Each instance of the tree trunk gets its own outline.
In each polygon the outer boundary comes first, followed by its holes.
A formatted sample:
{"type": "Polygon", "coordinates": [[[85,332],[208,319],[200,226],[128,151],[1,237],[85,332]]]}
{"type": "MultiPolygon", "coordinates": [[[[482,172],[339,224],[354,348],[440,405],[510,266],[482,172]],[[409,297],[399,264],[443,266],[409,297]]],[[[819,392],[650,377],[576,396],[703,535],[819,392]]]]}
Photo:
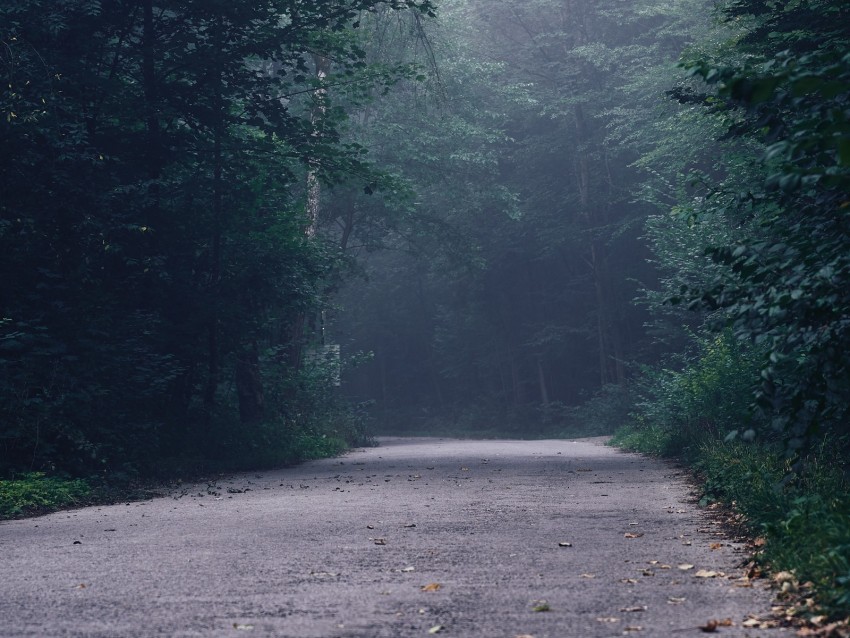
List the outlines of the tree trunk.
{"type": "Polygon", "coordinates": [[[601,385],[623,382],[624,378],[621,343],[618,328],[612,317],[610,300],[606,290],[609,280],[604,246],[595,236],[599,228],[607,224],[607,212],[595,209],[590,198],[590,161],[585,147],[588,137],[587,125],[582,107],[579,103],[574,108],[577,142],[576,178],[579,191],[580,210],[586,228],[592,235],[591,240],[590,263],[596,300],[596,326],[599,367],[599,376],[601,385]]]}
{"type": "Polygon", "coordinates": [[[162,157],[161,146],[161,136],[157,105],[159,92],[157,83],[155,63],[155,45],[156,37],[153,14],[153,0],[144,0],[143,7],[142,61],[143,89],[145,101],[146,145],[146,159],[148,176],[152,181],[160,178],[162,157]]]}
{"type": "MultiPolygon", "coordinates": [[[[321,185],[319,177],[319,164],[317,158],[312,158],[308,161],[307,184],[307,210],[308,224],[306,232],[308,237],[314,237],[318,230],[318,224],[320,211],[321,185]]],[[[327,90],[320,87],[313,94],[313,105],[311,109],[311,123],[313,127],[312,136],[317,141],[321,136],[321,122],[327,110],[326,100],[327,90]]],[[[319,54],[313,54],[317,80],[321,83],[327,76],[330,69],[330,60],[319,54]]]]}
{"type": "Polygon", "coordinates": [[[239,353],[236,364],[235,381],[239,403],[240,419],[243,424],[255,424],[261,422],[265,415],[265,408],[264,393],[260,368],[257,344],[253,343],[251,347],[239,353]]]}
{"type": "Polygon", "coordinates": [[[223,43],[221,16],[219,16],[214,29],[214,34],[217,60],[214,72],[214,113],[215,121],[213,126],[214,144],[213,153],[212,244],[210,267],[210,314],[207,325],[208,349],[208,367],[207,380],[204,396],[204,405],[208,420],[214,410],[220,375],[220,350],[219,337],[222,246],[223,184],[223,160],[222,153],[224,129],[224,114],[221,59],[223,43]]]}
{"type": "Polygon", "coordinates": [[[536,361],[538,376],[539,389],[540,389],[541,402],[544,407],[548,407],[549,403],[549,398],[546,380],[545,373],[541,356],[537,356],[536,361]]]}

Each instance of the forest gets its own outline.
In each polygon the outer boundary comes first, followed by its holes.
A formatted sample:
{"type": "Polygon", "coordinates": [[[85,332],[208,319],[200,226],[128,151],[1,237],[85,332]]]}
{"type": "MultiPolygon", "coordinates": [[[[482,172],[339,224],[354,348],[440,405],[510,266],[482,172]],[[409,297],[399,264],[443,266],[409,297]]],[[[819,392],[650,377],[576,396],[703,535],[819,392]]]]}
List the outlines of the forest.
{"type": "Polygon", "coordinates": [[[707,501],[734,501],[767,543],[766,560],[817,584],[828,610],[850,609],[850,500],[847,496],[848,409],[850,402],[850,24],[846,0],[387,0],[5,0],[0,15],[0,479],[63,481],[65,491],[96,484],[281,465],[371,443],[374,434],[559,437],[614,433],[619,446],[688,460],[704,476],[707,501]],[[808,548],[785,542],[806,536],[808,548]]]}

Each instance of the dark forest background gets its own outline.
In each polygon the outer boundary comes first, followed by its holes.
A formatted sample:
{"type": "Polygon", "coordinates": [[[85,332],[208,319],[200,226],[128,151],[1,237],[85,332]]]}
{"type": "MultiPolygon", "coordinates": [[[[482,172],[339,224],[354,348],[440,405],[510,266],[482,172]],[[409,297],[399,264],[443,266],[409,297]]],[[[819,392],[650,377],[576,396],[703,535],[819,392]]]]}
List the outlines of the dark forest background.
{"type": "Polygon", "coordinates": [[[527,436],[611,431],[622,424],[650,424],[665,431],[783,441],[792,457],[828,435],[845,436],[849,385],[846,355],[848,336],[848,9],[841,1],[574,0],[316,1],[11,0],[0,7],[0,149],[0,376],[0,471],[55,470],[77,475],[150,473],[187,462],[213,466],[252,466],[332,453],[369,439],[369,431],[500,433],[527,436]]]}

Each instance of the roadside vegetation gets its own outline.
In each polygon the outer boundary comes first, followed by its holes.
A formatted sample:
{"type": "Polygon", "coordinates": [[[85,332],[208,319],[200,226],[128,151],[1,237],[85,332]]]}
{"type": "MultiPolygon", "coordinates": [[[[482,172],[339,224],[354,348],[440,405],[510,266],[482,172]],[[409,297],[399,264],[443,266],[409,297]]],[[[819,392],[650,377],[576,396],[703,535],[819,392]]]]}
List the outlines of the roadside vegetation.
{"type": "Polygon", "coordinates": [[[0,520],[4,519],[36,514],[59,508],[84,504],[91,493],[91,488],[87,481],[80,479],[65,479],[57,477],[49,477],[42,473],[35,472],[22,475],[13,479],[0,480],[0,520]]]}
{"type": "Polygon", "coordinates": [[[706,346],[676,369],[660,369],[646,376],[634,390],[635,398],[631,413],[612,438],[611,445],[651,455],[677,459],[692,468],[702,485],[704,504],[719,502],[731,507],[757,544],[756,562],[772,574],[792,573],[781,595],[802,618],[846,618],[850,609],[850,484],[847,461],[848,440],[835,432],[823,435],[797,456],[789,455],[786,441],[780,436],[759,436],[747,441],[729,435],[744,422],[753,425],[739,374],[753,367],[752,352],[745,354],[723,342],[706,346]],[[807,606],[804,600],[814,594],[817,605],[807,606]]]}
{"type": "MultiPolygon", "coordinates": [[[[690,76],[669,93],[696,118],[678,130],[703,133],[718,143],[709,159],[700,148],[690,156],[701,167],[684,169],[683,188],[664,209],[646,219],[647,237],[660,273],[659,286],[647,286],[641,301],[651,310],[653,334],[670,347],[657,363],[636,364],[630,387],[631,407],[612,443],[624,448],[684,460],[703,480],[706,500],[719,500],[734,508],[761,544],[757,559],[775,574],[793,574],[784,591],[812,584],[819,608],[803,610],[804,615],[846,618],[850,615],[850,448],[850,370],[846,353],[850,344],[850,248],[847,208],[850,200],[850,35],[847,4],[822,0],[781,4],[741,0],[719,4],[721,23],[731,28],[725,41],[697,40],[679,64],[690,76]]],[[[646,157],[641,161],[657,175],[662,164],[646,157]]]]}

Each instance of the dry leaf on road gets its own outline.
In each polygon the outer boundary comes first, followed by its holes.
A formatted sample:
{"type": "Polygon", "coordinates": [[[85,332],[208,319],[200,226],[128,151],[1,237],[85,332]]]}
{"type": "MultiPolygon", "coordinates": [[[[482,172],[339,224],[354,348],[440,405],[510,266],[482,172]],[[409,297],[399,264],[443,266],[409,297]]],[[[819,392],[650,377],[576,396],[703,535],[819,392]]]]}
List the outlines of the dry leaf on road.
{"type": "Polygon", "coordinates": [[[710,620],[704,625],[699,627],[700,630],[706,633],[712,633],[716,632],[719,627],[729,627],[734,625],[733,621],[729,618],[722,620],[710,620]]]}
{"type": "Polygon", "coordinates": [[[624,533],[624,537],[630,539],[639,538],[645,535],[643,534],[645,533],[629,533],[624,533]]]}
{"type": "Polygon", "coordinates": [[[438,583],[431,583],[421,587],[421,591],[426,592],[435,592],[441,589],[442,585],[438,583]]]}
{"type": "Polygon", "coordinates": [[[696,572],[694,576],[698,578],[710,578],[721,577],[725,575],[723,572],[719,572],[701,569],[696,572]]]}

